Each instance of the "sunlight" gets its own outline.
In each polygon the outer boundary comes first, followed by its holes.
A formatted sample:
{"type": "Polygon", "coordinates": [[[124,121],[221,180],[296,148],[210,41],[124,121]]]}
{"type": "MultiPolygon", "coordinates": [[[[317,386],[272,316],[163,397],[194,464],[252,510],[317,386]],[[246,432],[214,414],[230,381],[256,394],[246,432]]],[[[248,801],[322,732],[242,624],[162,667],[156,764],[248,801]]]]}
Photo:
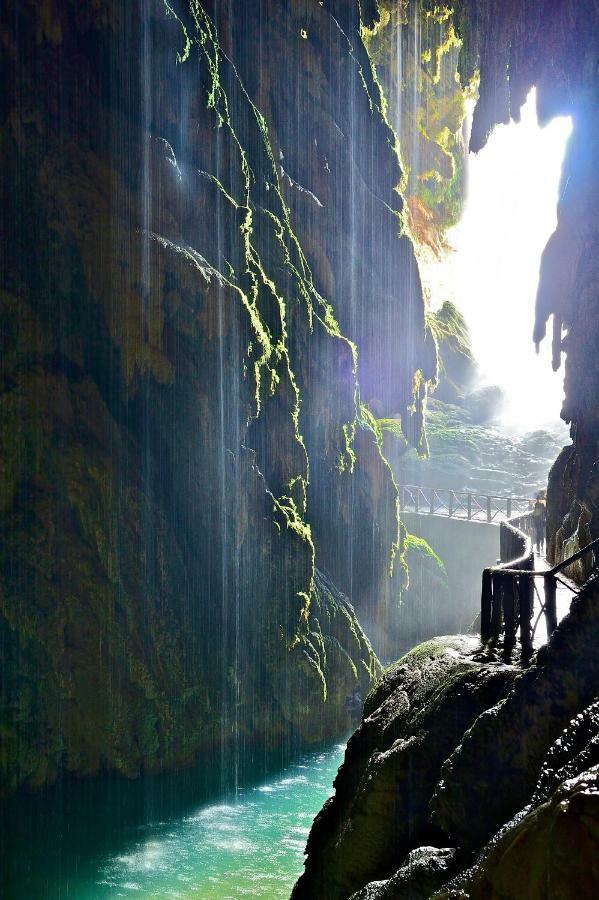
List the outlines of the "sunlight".
{"type": "Polygon", "coordinates": [[[514,429],[528,431],[557,422],[563,394],[563,371],[552,373],[549,342],[545,340],[537,357],[532,340],[534,306],[542,251],[557,222],[556,213],[561,169],[572,124],[569,118],[556,118],[542,129],[537,122],[535,92],[533,88],[523,109],[521,122],[496,127],[484,149],[469,158],[469,178],[467,199],[462,220],[447,236],[455,253],[449,255],[442,283],[435,288],[444,300],[449,294],[464,314],[471,332],[473,349],[480,365],[482,384],[499,384],[506,394],[503,424],[514,429]]]}

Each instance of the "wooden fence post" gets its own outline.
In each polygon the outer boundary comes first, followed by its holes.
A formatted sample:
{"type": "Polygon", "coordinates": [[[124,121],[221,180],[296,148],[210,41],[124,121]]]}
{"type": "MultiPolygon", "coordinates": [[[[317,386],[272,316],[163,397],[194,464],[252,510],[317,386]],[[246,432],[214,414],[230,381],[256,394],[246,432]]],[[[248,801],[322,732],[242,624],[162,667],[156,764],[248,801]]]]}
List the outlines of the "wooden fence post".
{"type": "Polygon", "coordinates": [[[557,594],[557,580],[555,576],[547,572],[544,577],[545,599],[545,613],[548,641],[553,632],[557,627],[557,610],[556,606],[557,594]]]}
{"type": "Polygon", "coordinates": [[[516,642],[517,619],[516,612],[516,591],[517,589],[516,576],[510,575],[504,575],[499,577],[501,578],[501,588],[503,604],[504,620],[504,657],[508,660],[513,650],[516,642]]]}
{"type": "Polygon", "coordinates": [[[481,641],[484,643],[490,639],[492,634],[491,622],[492,608],[492,583],[491,572],[489,568],[484,568],[482,575],[481,604],[481,641]]]}
{"type": "Polygon", "coordinates": [[[532,576],[523,573],[518,579],[519,601],[519,613],[520,633],[523,657],[527,659],[531,656],[533,649],[531,627],[531,621],[533,616],[534,604],[534,580],[532,576]]]}
{"type": "Polygon", "coordinates": [[[491,633],[492,639],[499,639],[501,633],[502,621],[502,591],[501,576],[491,572],[492,598],[491,633]]]}

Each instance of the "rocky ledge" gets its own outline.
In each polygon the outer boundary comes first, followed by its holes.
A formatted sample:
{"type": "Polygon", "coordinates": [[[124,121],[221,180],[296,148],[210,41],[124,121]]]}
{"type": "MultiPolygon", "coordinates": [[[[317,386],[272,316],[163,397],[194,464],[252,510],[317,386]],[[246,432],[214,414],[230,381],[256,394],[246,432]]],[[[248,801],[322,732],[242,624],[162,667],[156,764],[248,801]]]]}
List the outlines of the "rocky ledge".
{"type": "Polygon", "coordinates": [[[551,640],[526,671],[493,661],[482,652],[475,638],[460,636],[437,638],[414,649],[386,671],[366,700],[362,724],[351,738],[335,783],[335,793],[316,818],[308,841],[305,871],[294,888],[293,900],[399,900],[403,898],[566,898],[599,896],[599,703],[597,699],[599,664],[594,650],[599,636],[599,581],[588,582],[551,640]]]}

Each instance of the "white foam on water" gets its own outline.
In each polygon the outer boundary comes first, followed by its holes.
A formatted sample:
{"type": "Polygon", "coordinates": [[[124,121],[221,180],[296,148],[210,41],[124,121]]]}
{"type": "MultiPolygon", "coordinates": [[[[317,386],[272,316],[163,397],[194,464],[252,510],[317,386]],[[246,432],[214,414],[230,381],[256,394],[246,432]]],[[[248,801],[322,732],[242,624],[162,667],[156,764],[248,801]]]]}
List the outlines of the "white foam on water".
{"type": "Polygon", "coordinates": [[[161,897],[201,898],[205,900],[238,900],[247,896],[264,900],[287,900],[294,882],[302,870],[304,849],[312,820],[332,791],[332,782],[345,747],[338,745],[326,753],[321,752],[306,757],[276,778],[259,786],[239,790],[236,802],[213,803],[182,818],[151,829],[152,836],[107,860],[94,883],[94,891],[87,894],[77,894],[78,900],[96,900],[135,893],[151,900],[161,897]]]}

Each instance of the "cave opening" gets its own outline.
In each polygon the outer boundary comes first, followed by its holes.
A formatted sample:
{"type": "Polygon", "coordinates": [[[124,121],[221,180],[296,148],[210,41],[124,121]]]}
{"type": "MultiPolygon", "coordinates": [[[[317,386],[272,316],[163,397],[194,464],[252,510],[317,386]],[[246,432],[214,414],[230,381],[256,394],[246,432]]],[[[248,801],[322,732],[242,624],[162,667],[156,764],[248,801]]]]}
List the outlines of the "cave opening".
{"type": "MultiPolygon", "coordinates": [[[[564,397],[563,368],[553,367],[551,340],[534,343],[535,307],[544,248],[557,227],[559,202],[568,186],[562,175],[573,119],[560,115],[541,125],[537,113],[537,90],[531,88],[517,120],[495,126],[479,152],[467,152],[475,103],[470,97],[462,128],[454,147],[454,170],[459,172],[464,196],[455,213],[447,206],[436,220],[427,181],[437,150],[419,138],[407,155],[419,175],[408,182],[407,197],[429,321],[435,337],[439,363],[437,382],[430,384],[424,416],[427,452],[398,448],[390,437],[385,446],[401,493],[402,519],[409,533],[407,557],[410,582],[396,617],[394,637],[406,649],[435,634],[467,631],[480,605],[480,560],[493,565],[498,553],[496,519],[534,505],[539,495],[544,498],[553,461],[570,439],[568,426],[560,416],[564,397]]],[[[395,105],[397,131],[401,136],[403,123],[399,102],[395,105]]],[[[435,109],[428,107],[429,132],[435,109]]]]}
{"type": "Polygon", "coordinates": [[[502,429],[520,434],[546,428],[560,431],[565,440],[567,433],[559,418],[563,396],[563,372],[552,370],[550,341],[542,342],[537,353],[533,344],[534,300],[538,286],[542,251],[556,226],[559,196],[567,187],[561,183],[562,168],[573,121],[569,117],[556,117],[542,127],[536,113],[536,89],[532,88],[522,109],[520,121],[496,126],[482,150],[468,155],[465,203],[460,221],[447,232],[448,251],[423,268],[433,310],[449,299],[460,309],[468,324],[473,352],[478,364],[476,387],[497,387],[497,416],[502,429]]]}

